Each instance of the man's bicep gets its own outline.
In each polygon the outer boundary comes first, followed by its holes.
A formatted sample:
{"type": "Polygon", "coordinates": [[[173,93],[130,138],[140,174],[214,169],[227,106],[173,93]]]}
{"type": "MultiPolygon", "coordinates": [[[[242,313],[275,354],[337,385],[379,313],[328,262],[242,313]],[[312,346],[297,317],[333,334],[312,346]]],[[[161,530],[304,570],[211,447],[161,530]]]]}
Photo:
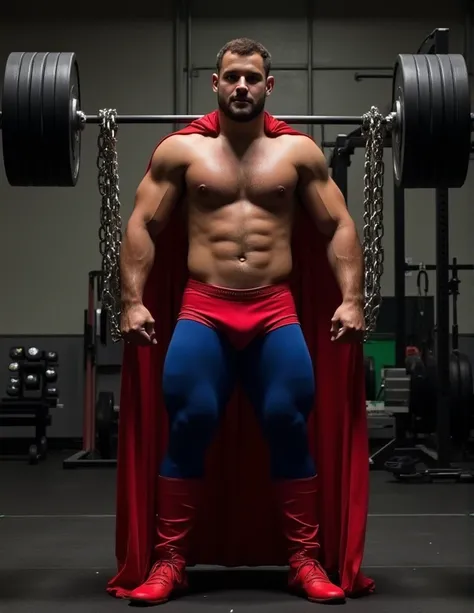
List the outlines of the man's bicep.
{"type": "Polygon", "coordinates": [[[158,231],[165,224],[174,208],[181,198],[183,193],[184,177],[186,166],[182,152],[174,143],[165,142],[156,149],[151,162],[150,168],[138,186],[135,197],[135,203],[132,217],[139,218],[146,224],[152,224],[158,231]]]}
{"type": "Polygon", "coordinates": [[[313,218],[321,232],[329,236],[333,234],[337,227],[344,223],[352,223],[343,195],[335,182],[330,178],[324,181],[318,179],[314,179],[309,181],[303,185],[301,190],[303,203],[313,218]]]}
{"type": "Polygon", "coordinates": [[[352,223],[343,195],[339,188],[330,175],[329,169],[323,153],[316,145],[308,148],[308,153],[300,171],[300,194],[304,205],[314,220],[321,232],[329,236],[333,234],[337,227],[344,223],[352,223]]]}

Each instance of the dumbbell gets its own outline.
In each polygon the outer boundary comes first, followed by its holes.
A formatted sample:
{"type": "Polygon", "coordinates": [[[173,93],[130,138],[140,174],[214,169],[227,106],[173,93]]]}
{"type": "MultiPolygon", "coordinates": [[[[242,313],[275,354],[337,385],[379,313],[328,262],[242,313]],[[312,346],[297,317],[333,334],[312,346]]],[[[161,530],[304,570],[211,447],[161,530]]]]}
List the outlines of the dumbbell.
{"type": "Polygon", "coordinates": [[[18,373],[20,370],[20,364],[17,362],[11,362],[8,367],[9,371],[14,373],[18,373]]]}
{"type": "Polygon", "coordinates": [[[10,384],[7,388],[6,392],[8,396],[13,397],[18,397],[20,394],[20,387],[17,385],[10,384]]]}
{"type": "Polygon", "coordinates": [[[46,380],[51,383],[56,381],[57,379],[57,371],[53,368],[47,368],[44,374],[46,380]]]}
{"type": "Polygon", "coordinates": [[[28,360],[33,361],[38,361],[40,360],[42,356],[42,352],[36,347],[31,347],[27,349],[26,356],[28,360]]]}
{"type": "Polygon", "coordinates": [[[58,362],[58,353],[55,351],[47,351],[45,355],[46,362],[49,364],[57,364],[58,362]]]}
{"type": "Polygon", "coordinates": [[[25,349],[22,347],[14,347],[10,349],[9,354],[10,358],[15,361],[25,359],[25,349]]]}
{"type": "Polygon", "coordinates": [[[28,374],[25,379],[25,388],[29,390],[38,390],[40,386],[40,381],[38,375],[34,374],[28,374]]]}

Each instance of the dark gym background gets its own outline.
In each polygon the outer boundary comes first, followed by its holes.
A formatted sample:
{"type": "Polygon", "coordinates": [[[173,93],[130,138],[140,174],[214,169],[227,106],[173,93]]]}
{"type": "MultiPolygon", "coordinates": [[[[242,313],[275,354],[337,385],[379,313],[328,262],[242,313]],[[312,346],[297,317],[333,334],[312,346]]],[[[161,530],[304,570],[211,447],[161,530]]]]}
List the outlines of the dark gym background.
{"type": "MultiPolygon", "coordinates": [[[[442,7],[425,0],[415,3],[404,0],[384,7],[375,2],[346,2],[314,6],[311,19],[307,0],[297,0],[276,11],[275,4],[240,2],[233,8],[226,8],[215,0],[190,2],[191,18],[183,2],[178,22],[171,0],[156,6],[151,2],[115,6],[110,16],[103,9],[88,1],[80,12],[39,7],[29,1],[32,9],[21,6],[21,23],[14,2],[4,8],[0,30],[0,68],[11,50],[75,50],[79,61],[83,107],[86,113],[97,113],[100,108],[117,108],[119,113],[206,113],[216,107],[210,78],[217,51],[230,38],[244,34],[261,40],[272,51],[276,80],[275,92],[268,100],[268,111],[278,114],[363,114],[373,103],[386,112],[391,98],[391,79],[354,79],[357,72],[372,75],[389,74],[397,52],[415,52],[426,35],[435,27],[450,27],[451,52],[463,52],[471,65],[472,53],[472,25],[468,1],[456,0],[442,7]],[[277,70],[290,64],[294,70],[277,70]]],[[[98,238],[100,199],[97,186],[97,126],[88,125],[83,134],[81,174],[77,188],[14,189],[8,186],[0,163],[0,277],[2,284],[0,334],[0,383],[10,344],[28,344],[33,336],[40,336],[34,343],[60,351],[60,408],[55,410],[50,437],[74,437],[81,436],[83,311],[87,304],[88,271],[101,268],[98,238]]],[[[148,125],[119,125],[118,144],[122,217],[125,224],[133,205],[134,194],[155,143],[174,126],[148,125]]],[[[434,191],[416,190],[406,192],[406,255],[412,263],[435,263],[434,191]]],[[[474,225],[474,173],[471,169],[466,186],[450,193],[451,257],[456,256],[459,263],[473,263],[472,229],[474,225]]],[[[384,295],[393,295],[393,187],[390,150],[385,150],[385,269],[382,283],[384,295]]],[[[462,349],[474,357],[474,345],[467,335],[473,334],[474,272],[462,272],[458,312],[462,349]]],[[[362,236],[363,214],[363,150],[356,151],[349,169],[349,204],[362,236]]],[[[311,127],[318,142],[334,140],[336,134],[352,130],[347,126],[311,127]]],[[[416,273],[406,276],[406,295],[416,294],[416,273]]],[[[113,375],[98,384],[112,390],[118,385],[113,375]]],[[[431,295],[436,289],[435,272],[429,272],[431,295]]],[[[17,436],[19,432],[10,428],[0,436],[17,436]]],[[[115,346],[113,362],[117,361],[115,346]]]]}
{"type": "MultiPolygon", "coordinates": [[[[474,9],[471,0],[454,0],[439,5],[428,0],[381,3],[374,0],[318,3],[296,0],[279,8],[272,1],[228,3],[207,0],[182,2],[178,20],[172,0],[103,4],[88,0],[59,7],[27,1],[3,5],[0,27],[0,72],[10,51],[55,50],[75,51],[78,55],[84,112],[94,114],[101,108],[116,108],[120,114],[202,114],[216,108],[210,80],[217,50],[231,37],[252,36],[267,45],[273,55],[276,88],[266,107],[274,114],[362,114],[373,105],[388,113],[391,96],[391,79],[378,78],[355,79],[356,73],[373,75],[389,74],[397,53],[414,53],[426,35],[437,27],[450,27],[451,52],[464,53],[470,69],[473,65],[474,9]]],[[[88,125],[83,135],[81,175],[76,189],[21,189],[8,186],[0,163],[0,388],[7,379],[8,350],[12,346],[34,346],[59,352],[59,406],[52,411],[53,426],[47,431],[51,446],[63,448],[38,467],[23,462],[0,462],[0,541],[5,554],[0,557],[0,609],[10,613],[70,611],[100,613],[127,605],[105,597],[104,584],[114,572],[114,520],[115,470],[106,469],[63,471],[62,460],[82,434],[83,370],[83,313],[87,303],[88,271],[101,269],[98,236],[100,200],[97,185],[97,126],[88,125]]],[[[386,472],[372,473],[371,503],[364,568],[377,582],[379,596],[348,603],[350,610],[417,613],[468,613],[474,608],[473,498],[472,485],[404,485],[391,483],[386,472]]],[[[276,591],[264,574],[233,580],[247,589],[233,590],[232,580],[223,593],[205,590],[219,580],[211,573],[200,594],[167,605],[170,611],[194,610],[196,605],[217,611],[315,611],[315,606],[276,591]]],[[[123,223],[129,217],[136,189],[155,143],[174,126],[120,125],[118,136],[119,167],[123,223]]],[[[416,190],[406,192],[406,255],[411,264],[435,262],[434,191],[416,190]]],[[[464,188],[450,192],[450,255],[462,263],[474,264],[474,174],[472,166],[464,188]]],[[[462,272],[458,310],[461,349],[474,361],[474,272],[462,272]]],[[[393,191],[391,151],[385,150],[385,270],[382,284],[384,296],[393,295],[393,191]]],[[[354,154],[349,172],[348,204],[362,234],[363,194],[363,150],[354,154]]],[[[19,428],[0,429],[0,453],[33,432],[19,428]]],[[[319,143],[351,130],[348,126],[307,128],[319,143]]],[[[118,403],[119,377],[117,369],[98,375],[98,389],[113,389],[118,403]]],[[[120,364],[120,345],[100,348],[102,362],[120,364]]],[[[406,295],[416,295],[416,273],[406,276],[406,295]]],[[[435,273],[429,273],[431,294],[435,293],[435,273]]]]}

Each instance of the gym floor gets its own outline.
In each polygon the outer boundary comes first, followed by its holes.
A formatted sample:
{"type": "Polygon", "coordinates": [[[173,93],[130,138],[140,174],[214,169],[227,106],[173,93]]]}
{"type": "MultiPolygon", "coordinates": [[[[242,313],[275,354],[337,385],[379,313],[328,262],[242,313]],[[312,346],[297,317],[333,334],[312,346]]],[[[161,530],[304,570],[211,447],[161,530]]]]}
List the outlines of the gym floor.
{"type": "MultiPolygon", "coordinates": [[[[128,602],[112,598],[105,593],[106,580],[115,573],[114,532],[115,469],[91,469],[63,470],[61,460],[69,454],[53,453],[43,464],[34,467],[20,461],[3,461],[0,465],[1,500],[0,517],[0,610],[10,613],[108,612],[124,610],[128,602]]],[[[448,483],[420,485],[393,483],[387,473],[376,471],[373,475],[364,571],[377,582],[377,594],[366,598],[348,601],[346,605],[353,612],[401,613],[468,613],[474,606],[474,485],[448,483]]],[[[191,593],[167,604],[163,610],[190,613],[201,610],[228,613],[292,613],[314,610],[320,606],[289,595],[284,590],[286,573],[272,570],[233,571],[205,569],[191,570],[191,593]]]]}

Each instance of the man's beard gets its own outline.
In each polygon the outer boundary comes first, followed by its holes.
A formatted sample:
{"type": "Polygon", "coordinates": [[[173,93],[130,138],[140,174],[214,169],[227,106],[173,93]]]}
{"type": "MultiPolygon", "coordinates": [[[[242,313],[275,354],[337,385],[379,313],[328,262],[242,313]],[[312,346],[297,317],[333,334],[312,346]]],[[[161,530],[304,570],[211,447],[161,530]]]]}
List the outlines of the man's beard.
{"type": "Polygon", "coordinates": [[[222,97],[218,93],[218,97],[217,95],[219,109],[223,112],[226,117],[236,122],[245,123],[251,121],[260,115],[265,107],[265,97],[253,103],[248,103],[252,107],[250,111],[246,109],[242,109],[236,112],[232,110],[231,103],[230,104],[222,97]]]}

